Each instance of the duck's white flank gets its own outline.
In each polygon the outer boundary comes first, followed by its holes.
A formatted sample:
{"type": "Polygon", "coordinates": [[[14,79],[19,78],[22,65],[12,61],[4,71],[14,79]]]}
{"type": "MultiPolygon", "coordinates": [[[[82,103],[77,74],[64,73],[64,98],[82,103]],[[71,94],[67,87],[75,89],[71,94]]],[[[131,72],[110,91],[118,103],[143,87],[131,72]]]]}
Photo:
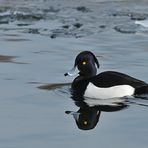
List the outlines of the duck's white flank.
{"type": "Polygon", "coordinates": [[[135,90],[136,89],[129,85],[120,85],[111,87],[103,88],[96,87],[95,85],[90,82],[88,85],[84,94],[85,97],[94,98],[103,99],[114,98],[121,97],[130,96],[134,94],[135,90]]]}

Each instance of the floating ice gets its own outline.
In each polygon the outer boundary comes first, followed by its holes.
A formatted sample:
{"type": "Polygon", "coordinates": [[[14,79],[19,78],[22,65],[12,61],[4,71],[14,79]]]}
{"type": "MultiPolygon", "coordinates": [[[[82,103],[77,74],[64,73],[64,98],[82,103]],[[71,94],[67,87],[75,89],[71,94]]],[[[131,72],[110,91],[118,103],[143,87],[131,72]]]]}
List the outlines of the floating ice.
{"type": "Polygon", "coordinates": [[[148,27],[148,20],[145,20],[141,21],[135,21],[135,25],[136,24],[140,25],[144,27],[148,27]]]}

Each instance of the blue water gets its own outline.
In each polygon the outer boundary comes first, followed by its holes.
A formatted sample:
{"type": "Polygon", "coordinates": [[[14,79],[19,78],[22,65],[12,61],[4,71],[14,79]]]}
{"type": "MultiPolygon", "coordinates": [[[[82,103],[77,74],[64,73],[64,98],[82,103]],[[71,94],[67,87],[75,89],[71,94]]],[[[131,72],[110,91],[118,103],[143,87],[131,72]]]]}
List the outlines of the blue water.
{"type": "Polygon", "coordinates": [[[148,15],[147,10],[148,3],[144,1],[115,2],[111,1],[72,1],[65,0],[59,1],[20,1],[0,1],[0,54],[5,60],[0,57],[0,88],[1,92],[0,105],[0,148],[30,148],[51,147],[55,148],[62,147],[84,147],[121,148],[129,148],[133,147],[138,148],[146,148],[148,144],[147,138],[148,134],[148,99],[132,98],[126,100],[126,107],[118,111],[111,112],[101,111],[98,123],[92,130],[82,130],[77,127],[75,120],[72,114],[65,114],[66,111],[78,112],[79,108],[72,99],[69,90],[70,85],[58,85],[60,84],[71,83],[74,77],[64,77],[64,73],[73,66],[75,57],[80,51],[86,50],[90,50],[96,54],[101,65],[99,72],[107,70],[113,70],[123,72],[142,80],[148,83],[148,47],[148,29],[135,24],[135,20],[142,20],[147,19],[148,15]],[[40,89],[37,87],[47,85],[49,89],[40,89]]]}

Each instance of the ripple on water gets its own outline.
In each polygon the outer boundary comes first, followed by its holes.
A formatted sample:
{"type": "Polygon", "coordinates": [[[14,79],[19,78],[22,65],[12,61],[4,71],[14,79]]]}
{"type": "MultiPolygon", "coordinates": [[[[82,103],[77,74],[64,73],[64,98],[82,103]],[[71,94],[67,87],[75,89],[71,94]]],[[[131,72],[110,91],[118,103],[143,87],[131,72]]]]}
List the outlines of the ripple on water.
{"type": "Polygon", "coordinates": [[[99,8],[100,9],[88,7],[82,5],[80,6],[68,6],[64,7],[60,5],[50,5],[46,8],[42,7],[38,8],[38,7],[23,7],[14,8],[6,6],[6,7],[1,6],[0,9],[0,25],[8,24],[6,25],[10,26],[14,22],[16,27],[18,27],[19,30],[21,26],[25,28],[21,28],[24,34],[25,33],[37,34],[41,35],[48,36],[53,39],[60,37],[69,38],[69,37],[74,38],[80,38],[87,37],[94,34],[103,32],[110,29],[111,28],[115,30],[120,33],[128,34],[135,33],[139,31],[139,27],[132,21],[139,21],[144,20],[148,18],[148,13],[146,12],[133,10],[129,8],[126,9],[122,8],[115,10],[114,9],[109,11],[107,5],[109,3],[105,2],[107,3],[100,3],[99,8]],[[44,25],[45,20],[46,21],[50,23],[56,21],[59,25],[53,28],[49,26],[51,25],[45,26],[44,25]],[[33,26],[34,21],[35,22],[39,22],[43,21],[43,23],[41,24],[40,22],[39,26],[33,26]],[[102,25],[102,20],[105,25],[102,25]],[[40,28],[41,25],[44,27],[40,28]],[[102,6],[107,6],[105,7],[102,6]],[[120,23],[123,22],[122,24],[120,23]]]}
{"type": "Polygon", "coordinates": [[[14,56],[10,56],[4,55],[0,55],[0,62],[13,62],[13,59],[17,57],[14,56]]]}

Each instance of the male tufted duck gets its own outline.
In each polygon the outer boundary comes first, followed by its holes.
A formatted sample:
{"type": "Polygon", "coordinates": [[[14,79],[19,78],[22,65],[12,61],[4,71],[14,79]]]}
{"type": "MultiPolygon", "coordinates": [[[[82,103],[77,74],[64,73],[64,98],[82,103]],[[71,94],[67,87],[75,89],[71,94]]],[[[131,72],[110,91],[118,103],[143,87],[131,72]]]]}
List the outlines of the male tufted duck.
{"type": "Polygon", "coordinates": [[[106,71],[96,75],[97,71],[97,68],[99,68],[99,63],[96,57],[92,52],[88,51],[83,51],[77,55],[74,66],[70,72],[66,73],[65,72],[65,76],[69,75],[72,76],[76,68],[77,67],[79,71],[79,76],[76,77],[73,82],[71,87],[72,89],[73,94],[75,94],[80,97],[84,97],[95,98],[104,99],[120,97],[121,97],[144,94],[144,93],[148,93],[148,84],[142,81],[122,73],[113,71],[106,71]]]}

